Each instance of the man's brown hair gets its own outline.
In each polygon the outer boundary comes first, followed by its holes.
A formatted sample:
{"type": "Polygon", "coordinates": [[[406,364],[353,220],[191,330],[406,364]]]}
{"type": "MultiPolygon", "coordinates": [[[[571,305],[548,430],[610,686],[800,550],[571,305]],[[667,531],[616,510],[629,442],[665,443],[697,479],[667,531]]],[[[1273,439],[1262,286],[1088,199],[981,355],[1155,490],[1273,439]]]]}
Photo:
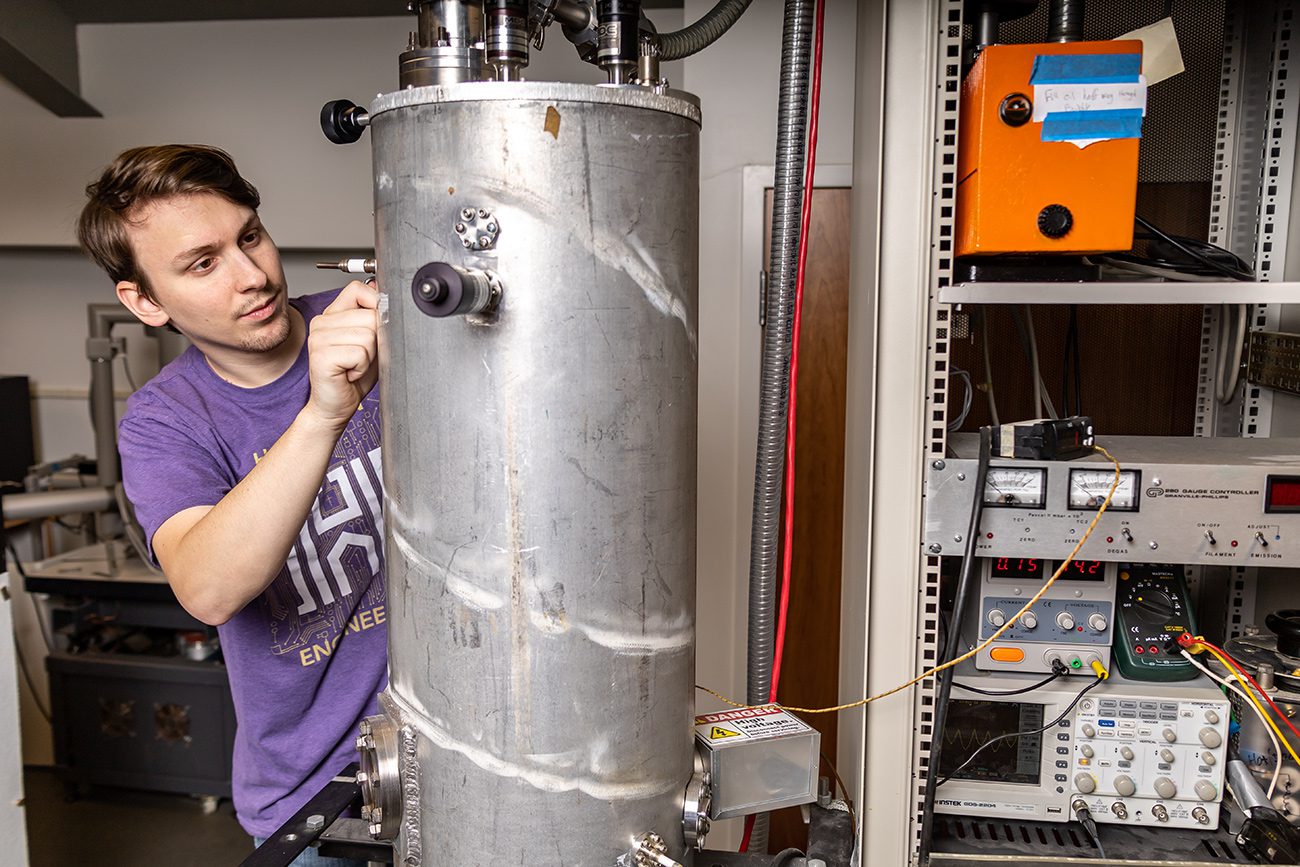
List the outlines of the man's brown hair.
{"type": "Polygon", "coordinates": [[[235,204],[255,210],[260,206],[260,197],[255,187],[240,175],[231,157],[224,151],[211,146],[171,144],[139,147],[125,151],[106,168],[98,180],[86,186],[88,200],[81,213],[77,228],[78,241],[91,259],[106,271],[114,282],[129,281],[138,284],[143,294],[150,296],[148,284],[137,265],[126,229],[138,215],[138,209],[152,202],[174,196],[203,193],[220,195],[235,204]]]}

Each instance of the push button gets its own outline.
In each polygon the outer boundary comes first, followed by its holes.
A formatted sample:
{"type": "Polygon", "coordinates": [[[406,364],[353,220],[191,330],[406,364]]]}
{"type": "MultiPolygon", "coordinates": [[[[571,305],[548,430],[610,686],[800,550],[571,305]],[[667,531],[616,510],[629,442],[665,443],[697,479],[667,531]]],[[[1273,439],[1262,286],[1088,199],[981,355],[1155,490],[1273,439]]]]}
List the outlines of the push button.
{"type": "Polygon", "coordinates": [[[1016,647],[995,647],[990,650],[990,657],[993,661],[1005,663],[1019,663],[1023,661],[1025,657],[1023,649],[1016,647]]]}

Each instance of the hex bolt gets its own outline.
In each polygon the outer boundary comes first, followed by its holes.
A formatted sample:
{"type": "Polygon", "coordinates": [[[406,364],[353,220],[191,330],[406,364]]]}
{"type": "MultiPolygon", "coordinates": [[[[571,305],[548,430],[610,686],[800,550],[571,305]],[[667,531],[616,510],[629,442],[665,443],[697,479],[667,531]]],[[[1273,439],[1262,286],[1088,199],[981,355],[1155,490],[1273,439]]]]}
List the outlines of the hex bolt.
{"type": "Polygon", "coordinates": [[[468,238],[462,239],[464,248],[468,248],[472,247],[472,241],[468,238]]]}
{"type": "Polygon", "coordinates": [[[356,781],[361,784],[366,784],[369,780],[369,775],[364,771],[358,771],[355,777],[356,781]]]}
{"type": "Polygon", "coordinates": [[[375,823],[371,823],[369,826],[368,831],[373,838],[379,838],[382,831],[382,825],[375,823]]]}
{"type": "Polygon", "coordinates": [[[306,819],[306,826],[309,831],[318,831],[322,829],[325,823],[325,817],[320,814],[313,814],[306,819]]]}
{"type": "Polygon", "coordinates": [[[363,805],[360,810],[360,815],[362,819],[367,821],[371,820],[372,816],[372,812],[371,808],[367,805],[363,805]]]}
{"type": "Polygon", "coordinates": [[[487,218],[489,214],[488,210],[481,208],[477,211],[479,218],[487,218]]]}
{"type": "Polygon", "coordinates": [[[937,555],[941,553],[942,549],[942,545],[938,543],[933,543],[928,546],[929,553],[937,555]]]}
{"type": "Polygon", "coordinates": [[[466,227],[465,223],[461,222],[457,222],[454,228],[457,233],[463,233],[466,231],[466,227]]]}
{"type": "Polygon", "coordinates": [[[945,461],[941,460],[934,460],[931,465],[932,469],[939,471],[945,469],[946,465],[945,461]]]}
{"type": "Polygon", "coordinates": [[[474,219],[475,214],[474,209],[470,208],[466,208],[462,210],[461,215],[463,220],[468,221],[474,219]]]}
{"type": "Polygon", "coordinates": [[[491,242],[490,238],[486,236],[479,237],[479,246],[482,248],[487,248],[491,242]]]}

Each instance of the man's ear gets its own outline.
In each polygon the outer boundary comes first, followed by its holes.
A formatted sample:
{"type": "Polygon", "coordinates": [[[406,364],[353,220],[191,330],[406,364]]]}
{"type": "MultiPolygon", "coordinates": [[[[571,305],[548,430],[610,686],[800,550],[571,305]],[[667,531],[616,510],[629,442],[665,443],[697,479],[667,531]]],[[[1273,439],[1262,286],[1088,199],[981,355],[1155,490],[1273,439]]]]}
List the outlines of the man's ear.
{"type": "Polygon", "coordinates": [[[144,324],[156,327],[163,327],[169,322],[170,317],[163,309],[142,290],[138,283],[124,280],[117,283],[115,288],[118,300],[144,324]]]}

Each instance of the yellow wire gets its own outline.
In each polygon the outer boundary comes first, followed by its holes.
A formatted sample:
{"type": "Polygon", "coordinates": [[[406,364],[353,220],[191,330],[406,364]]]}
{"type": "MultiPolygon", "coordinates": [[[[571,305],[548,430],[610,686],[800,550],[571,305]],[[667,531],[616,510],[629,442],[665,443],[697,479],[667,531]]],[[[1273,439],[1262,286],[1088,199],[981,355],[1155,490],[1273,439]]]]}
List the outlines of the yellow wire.
{"type": "MultiPolygon", "coordinates": [[[[1283,745],[1300,768],[1300,758],[1285,736],[1273,721],[1253,693],[1249,683],[1241,683],[1243,691],[1248,699],[1255,705],[1261,716],[1279,737],[1279,742],[1283,745]]],[[[1220,653],[1216,649],[1197,641],[1196,649],[1204,650],[1214,656],[1226,670],[1229,676],[1240,681],[1235,669],[1231,663],[1220,653]]]]}
{"type": "MultiPolygon", "coordinates": [[[[1115,470],[1115,477],[1111,487],[1093,519],[1082,536],[1071,551],[1048,580],[1031,599],[988,638],[964,654],[926,671],[905,683],[883,692],[852,702],[824,708],[803,708],[780,704],[750,705],[735,701],[711,689],[697,684],[697,688],[733,707],[740,708],[777,706],[789,711],[807,714],[836,712],[865,705],[903,691],[944,670],[953,667],[981,652],[1007,631],[1041,598],[1068,567],[1092,533],[1109,505],[1121,481],[1121,467],[1119,461],[1104,448],[1094,444],[1093,449],[1113,462],[1115,470]]],[[[955,622],[951,628],[958,628],[955,622]]]]}

